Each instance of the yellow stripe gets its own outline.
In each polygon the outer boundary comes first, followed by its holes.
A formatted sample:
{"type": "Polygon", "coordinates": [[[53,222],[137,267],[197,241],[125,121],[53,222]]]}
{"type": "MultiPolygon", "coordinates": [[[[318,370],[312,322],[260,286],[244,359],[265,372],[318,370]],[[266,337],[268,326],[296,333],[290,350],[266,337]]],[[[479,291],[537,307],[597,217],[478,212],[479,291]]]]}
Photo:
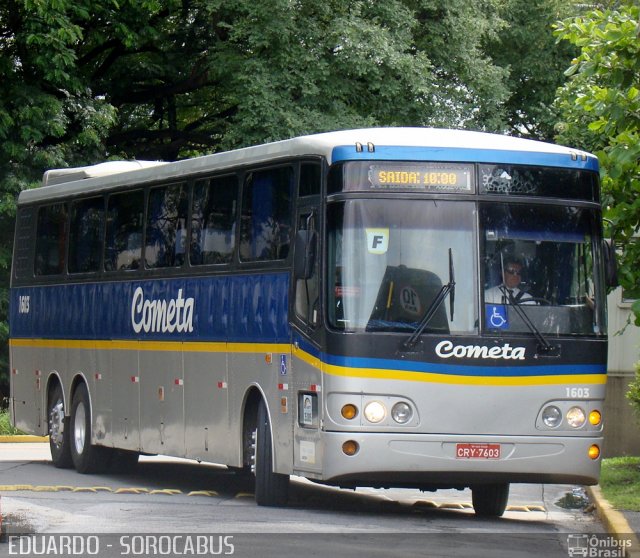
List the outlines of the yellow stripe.
{"type": "Polygon", "coordinates": [[[294,345],[292,352],[295,357],[299,359],[313,367],[319,370],[322,370],[322,364],[319,358],[316,357],[294,345]]]}
{"type": "Polygon", "coordinates": [[[228,343],[227,346],[229,352],[240,353],[249,353],[260,352],[267,353],[271,352],[280,353],[289,353],[291,350],[291,344],[271,344],[265,343],[261,344],[255,343],[228,343]]]}
{"type": "Polygon", "coordinates": [[[340,367],[334,365],[324,364],[323,371],[330,375],[336,376],[408,381],[463,385],[521,386],[571,384],[606,384],[606,374],[588,375],[552,375],[515,377],[511,376],[473,376],[404,371],[398,371],[383,369],[353,368],[340,367]]]}
{"type": "Polygon", "coordinates": [[[289,353],[291,349],[291,344],[245,343],[199,342],[160,341],[110,340],[70,340],[38,339],[10,339],[9,343],[11,347],[18,348],[61,349],[110,350],[173,351],[204,352],[264,353],[289,353]]]}
{"type": "Polygon", "coordinates": [[[322,372],[333,376],[404,381],[458,385],[517,386],[560,385],[602,385],[606,383],[607,374],[565,375],[510,376],[476,376],[445,374],[411,371],[400,371],[389,369],[358,368],[344,367],[323,363],[320,359],[297,347],[286,344],[203,342],[141,341],[113,340],[89,341],[77,340],[21,339],[9,339],[10,347],[50,348],[56,349],[171,351],[202,352],[221,353],[225,352],[246,354],[257,353],[280,353],[287,354],[291,351],[295,357],[322,372]]]}

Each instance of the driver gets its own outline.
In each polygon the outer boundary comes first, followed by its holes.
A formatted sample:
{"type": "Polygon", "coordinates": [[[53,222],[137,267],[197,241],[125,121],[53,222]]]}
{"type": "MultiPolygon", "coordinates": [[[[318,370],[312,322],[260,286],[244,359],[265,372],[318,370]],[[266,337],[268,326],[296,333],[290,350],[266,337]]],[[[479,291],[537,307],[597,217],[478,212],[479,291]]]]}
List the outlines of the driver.
{"type": "Polygon", "coordinates": [[[530,295],[520,288],[522,279],[522,274],[523,264],[516,258],[512,257],[508,257],[503,260],[502,283],[485,291],[485,303],[494,304],[510,304],[510,293],[518,304],[535,304],[535,301],[531,299],[530,295]]]}

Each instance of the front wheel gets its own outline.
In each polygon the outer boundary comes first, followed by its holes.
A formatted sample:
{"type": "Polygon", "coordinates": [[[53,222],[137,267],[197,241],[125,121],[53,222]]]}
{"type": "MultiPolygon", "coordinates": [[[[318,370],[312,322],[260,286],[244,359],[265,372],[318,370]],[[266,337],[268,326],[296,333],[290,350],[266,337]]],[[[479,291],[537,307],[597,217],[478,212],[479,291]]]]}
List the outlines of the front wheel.
{"type": "Polygon", "coordinates": [[[73,396],[71,412],[70,446],[73,464],[78,473],[87,474],[101,472],[108,466],[109,462],[107,449],[91,445],[91,419],[89,395],[85,385],[81,383],[76,390],[73,396]]]}
{"type": "Polygon", "coordinates": [[[68,420],[65,419],[64,399],[61,386],[57,383],[50,394],[48,402],[48,422],[49,442],[53,465],[58,468],[71,468],[73,464],[70,447],[70,441],[68,420]]]}
{"type": "Polygon", "coordinates": [[[476,516],[487,517],[501,517],[504,513],[506,509],[509,493],[509,483],[493,484],[479,485],[472,487],[472,502],[476,516]]]}
{"type": "Polygon", "coordinates": [[[257,427],[255,432],[254,453],[255,483],[255,497],[257,505],[268,506],[284,506],[288,502],[289,476],[285,474],[281,474],[273,472],[273,458],[271,428],[267,410],[265,402],[261,401],[259,405],[257,416],[257,427]]]}

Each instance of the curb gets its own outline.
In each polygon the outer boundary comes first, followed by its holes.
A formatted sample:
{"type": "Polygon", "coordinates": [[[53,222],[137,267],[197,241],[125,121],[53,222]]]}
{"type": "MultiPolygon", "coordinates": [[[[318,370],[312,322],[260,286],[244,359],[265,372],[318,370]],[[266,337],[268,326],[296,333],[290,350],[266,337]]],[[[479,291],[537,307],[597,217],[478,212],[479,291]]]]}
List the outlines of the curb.
{"type": "Polygon", "coordinates": [[[620,541],[630,541],[631,546],[626,549],[624,556],[631,558],[640,558],[640,543],[623,514],[612,506],[603,496],[599,485],[586,487],[588,493],[595,505],[598,516],[604,525],[608,533],[620,541]]]}
{"type": "Polygon", "coordinates": [[[0,436],[0,443],[43,443],[50,441],[48,436],[19,435],[12,436],[0,436]]]}

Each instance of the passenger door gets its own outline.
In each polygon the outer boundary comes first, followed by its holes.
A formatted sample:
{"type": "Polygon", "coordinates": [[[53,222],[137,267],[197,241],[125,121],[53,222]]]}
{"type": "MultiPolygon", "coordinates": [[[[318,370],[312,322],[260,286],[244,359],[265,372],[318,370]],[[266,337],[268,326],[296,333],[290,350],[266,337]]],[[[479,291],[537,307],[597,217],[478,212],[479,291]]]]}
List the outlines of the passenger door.
{"type": "Polygon", "coordinates": [[[322,404],[322,376],[320,362],[321,332],[321,257],[322,251],[320,217],[321,164],[315,163],[301,163],[296,222],[296,238],[294,244],[294,268],[292,279],[290,311],[292,331],[292,365],[294,381],[290,387],[291,407],[294,414],[294,471],[320,472],[321,468],[320,420],[322,404]]]}

